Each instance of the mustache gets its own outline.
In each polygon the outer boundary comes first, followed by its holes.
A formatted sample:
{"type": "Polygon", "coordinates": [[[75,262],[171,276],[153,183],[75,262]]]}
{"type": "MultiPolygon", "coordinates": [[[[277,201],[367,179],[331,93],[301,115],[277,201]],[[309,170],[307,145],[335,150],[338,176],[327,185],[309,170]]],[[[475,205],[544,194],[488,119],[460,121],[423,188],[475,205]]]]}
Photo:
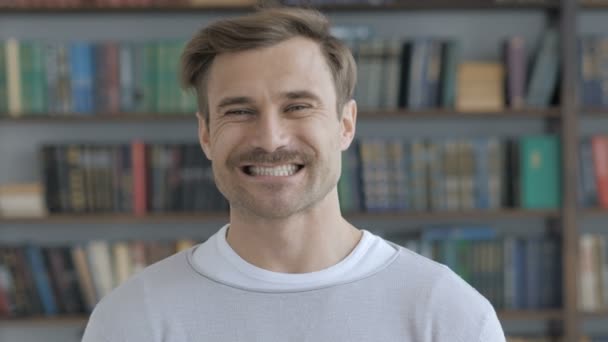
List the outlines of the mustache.
{"type": "Polygon", "coordinates": [[[271,153],[267,152],[260,148],[255,148],[255,149],[236,154],[232,156],[228,159],[228,164],[231,166],[236,166],[244,164],[265,164],[288,163],[307,164],[313,162],[313,155],[307,152],[292,150],[281,149],[271,153]]]}

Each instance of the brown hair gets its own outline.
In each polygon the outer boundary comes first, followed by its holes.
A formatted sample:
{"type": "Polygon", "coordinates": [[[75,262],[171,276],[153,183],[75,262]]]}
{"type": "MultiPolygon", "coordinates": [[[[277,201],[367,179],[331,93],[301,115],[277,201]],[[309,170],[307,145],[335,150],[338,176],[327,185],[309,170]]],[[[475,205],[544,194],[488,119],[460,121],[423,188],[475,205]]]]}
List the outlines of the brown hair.
{"type": "Polygon", "coordinates": [[[328,19],[317,11],[308,9],[288,8],[283,7],[262,9],[252,14],[235,18],[219,20],[200,30],[187,44],[182,54],[181,65],[181,74],[182,84],[185,89],[194,89],[197,95],[199,111],[203,114],[207,123],[209,122],[209,112],[206,85],[208,72],[215,56],[222,53],[236,52],[270,46],[274,45],[291,38],[299,36],[308,38],[318,43],[332,73],[337,99],[337,108],[339,117],[345,103],[351,99],[356,81],[356,67],[354,59],[348,47],[330,34],[330,25],[328,19]]]}

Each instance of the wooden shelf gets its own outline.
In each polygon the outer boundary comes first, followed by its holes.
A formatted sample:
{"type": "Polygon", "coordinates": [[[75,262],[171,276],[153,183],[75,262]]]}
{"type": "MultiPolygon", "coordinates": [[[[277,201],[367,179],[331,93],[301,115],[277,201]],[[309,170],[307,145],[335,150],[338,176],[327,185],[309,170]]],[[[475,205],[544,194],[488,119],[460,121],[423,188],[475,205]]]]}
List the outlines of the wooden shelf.
{"type": "MultiPolygon", "coordinates": [[[[358,11],[367,12],[371,11],[420,10],[448,10],[471,9],[558,9],[558,1],[546,0],[450,0],[401,0],[391,4],[376,5],[366,4],[357,4],[309,6],[304,7],[314,7],[322,11],[358,11]]],[[[0,14],[7,13],[41,14],[48,13],[73,13],[77,14],[92,13],[181,13],[204,12],[249,11],[253,10],[256,6],[202,6],[180,5],[172,5],[168,6],[126,7],[102,7],[88,6],[47,8],[49,7],[11,8],[0,8],[0,14]]]]}
{"type": "Polygon", "coordinates": [[[0,218],[0,225],[5,224],[13,224],[17,223],[24,224],[76,224],[109,223],[121,223],[125,224],[136,223],[177,223],[196,222],[215,221],[219,220],[228,221],[228,213],[181,213],[159,214],[152,213],[145,216],[137,216],[129,214],[55,214],[47,217],[27,218],[0,218]]]}
{"type": "Polygon", "coordinates": [[[601,311],[590,312],[586,312],[582,311],[578,314],[584,319],[608,319],[608,310],[599,310],[601,311]]]}
{"type": "Polygon", "coordinates": [[[581,0],[581,8],[584,9],[608,9],[608,1],[604,0],[581,0]]]}
{"type": "Polygon", "coordinates": [[[549,218],[559,218],[559,210],[534,210],[512,209],[504,209],[502,210],[491,210],[485,211],[481,210],[467,211],[420,212],[398,213],[367,213],[345,214],[346,219],[375,219],[398,220],[410,220],[433,221],[446,220],[461,221],[476,220],[487,221],[509,219],[549,218]]]}
{"type": "MultiPolygon", "coordinates": [[[[581,108],[580,111],[580,116],[584,118],[585,118],[608,117],[608,108],[581,108]]],[[[608,9],[608,5],[606,8],[608,9]]]]}
{"type": "Polygon", "coordinates": [[[581,216],[586,217],[603,216],[608,215],[608,209],[600,208],[585,208],[580,210],[582,211],[580,212],[581,216]]]}
{"type": "Polygon", "coordinates": [[[560,118],[560,110],[558,106],[546,109],[508,109],[498,112],[458,112],[454,110],[446,109],[439,109],[415,111],[401,110],[389,110],[367,111],[362,111],[360,117],[365,119],[386,118],[404,118],[427,119],[490,119],[499,118],[503,119],[508,118],[526,118],[533,119],[556,118],[560,118]]]}
{"type": "MultiPolygon", "coordinates": [[[[128,214],[85,214],[79,215],[57,214],[46,217],[34,218],[0,218],[0,225],[5,224],[66,224],[71,223],[75,224],[90,223],[184,223],[191,222],[228,221],[228,213],[180,213],[158,214],[151,214],[140,217],[128,214]]],[[[433,212],[389,212],[367,213],[344,213],[345,218],[352,220],[388,220],[403,221],[412,220],[431,221],[450,220],[457,221],[480,220],[485,221],[509,219],[550,218],[559,218],[559,210],[537,210],[505,209],[501,210],[482,211],[478,210],[473,211],[433,212]]]]}
{"type": "Polygon", "coordinates": [[[558,309],[555,310],[528,311],[524,310],[520,311],[501,311],[497,312],[498,316],[500,320],[527,320],[525,321],[534,320],[563,320],[563,311],[558,309]]]}
{"type": "MultiPolygon", "coordinates": [[[[560,113],[559,108],[550,108],[541,110],[537,109],[507,110],[499,112],[457,112],[453,110],[443,109],[426,110],[420,111],[396,110],[378,110],[374,111],[364,110],[360,112],[358,118],[362,120],[395,119],[492,119],[499,118],[503,119],[516,118],[533,119],[560,118],[560,113]]],[[[112,122],[116,121],[123,122],[166,121],[196,121],[195,114],[174,113],[159,114],[157,113],[118,113],[116,114],[75,114],[37,115],[33,114],[16,117],[5,114],[0,114],[0,121],[26,123],[59,123],[82,122],[112,122]]]]}

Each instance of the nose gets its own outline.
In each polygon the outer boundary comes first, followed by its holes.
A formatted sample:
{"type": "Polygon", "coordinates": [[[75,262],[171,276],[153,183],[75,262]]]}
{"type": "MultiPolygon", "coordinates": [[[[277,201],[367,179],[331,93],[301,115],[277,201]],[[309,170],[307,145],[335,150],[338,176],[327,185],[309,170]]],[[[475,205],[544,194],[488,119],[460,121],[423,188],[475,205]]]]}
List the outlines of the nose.
{"type": "Polygon", "coordinates": [[[287,124],[286,119],[282,118],[279,114],[273,111],[267,111],[258,115],[255,126],[254,139],[253,143],[254,147],[260,148],[270,153],[288,145],[289,136],[286,125],[287,124]]]}

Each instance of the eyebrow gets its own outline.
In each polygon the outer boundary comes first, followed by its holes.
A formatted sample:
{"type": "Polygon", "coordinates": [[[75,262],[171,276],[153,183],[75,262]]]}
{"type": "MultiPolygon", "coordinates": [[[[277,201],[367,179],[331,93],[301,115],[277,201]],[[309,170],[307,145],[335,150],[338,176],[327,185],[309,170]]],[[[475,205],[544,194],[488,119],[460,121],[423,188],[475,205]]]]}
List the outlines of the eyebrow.
{"type": "Polygon", "coordinates": [[[282,97],[285,97],[289,99],[308,99],[313,100],[317,102],[320,102],[320,98],[315,94],[309,91],[305,90],[300,90],[298,91],[292,91],[286,92],[281,94],[282,97]]]}
{"type": "Polygon", "coordinates": [[[221,108],[233,105],[247,104],[251,104],[255,102],[252,98],[244,96],[238,96],[236,97],[229,97],[222,99],[219,103],[217,107],[217,109],[221,109],[221,108]]]}
{"type": "MultiPolygon", "coordinates": [[[[256,102],[252,98],[245,96],[236,96],[234,97],[228,97],[221,100],[217,106],[217,109],[221,109],[233,105],[239,105],[246,104],[250,105],[256,102]]],[[[290,91],[281,93],[280,96],[289,99],[309,99],[320,103],[320,98],[315,94],[309,91],[305,90],[298,90],[296,91],[290,91]]]]}

